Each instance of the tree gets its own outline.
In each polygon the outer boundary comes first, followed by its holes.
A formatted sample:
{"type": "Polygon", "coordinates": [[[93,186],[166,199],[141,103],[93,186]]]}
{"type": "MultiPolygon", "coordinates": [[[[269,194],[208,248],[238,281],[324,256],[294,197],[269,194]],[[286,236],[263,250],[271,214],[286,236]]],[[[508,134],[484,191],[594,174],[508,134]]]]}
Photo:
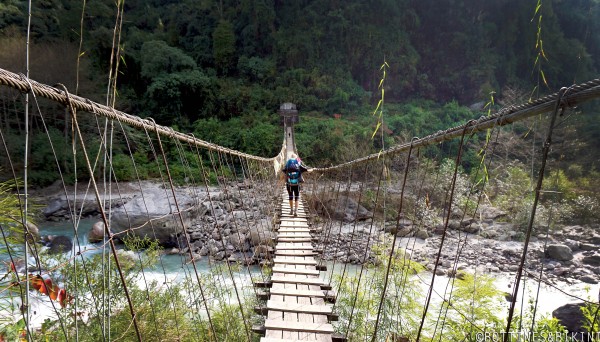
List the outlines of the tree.
{"type": "Polygon", "coordinates": [[[215,62],[215,65],[220,72],[225,75],[229,74],[233,69],[235,61],[235,33],[233,29],[233,25],[227,20],[220,20],[213,33],[213,54],[215,62]]]}

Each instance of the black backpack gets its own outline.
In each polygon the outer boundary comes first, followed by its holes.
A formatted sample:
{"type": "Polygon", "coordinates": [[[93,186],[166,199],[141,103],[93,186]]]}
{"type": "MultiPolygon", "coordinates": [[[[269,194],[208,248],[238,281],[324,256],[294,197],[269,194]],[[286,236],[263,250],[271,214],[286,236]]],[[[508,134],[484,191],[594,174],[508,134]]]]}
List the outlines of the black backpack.
{"type": "Polygon", "coordinates": [[[287,161],[285,169],[286,169],[287,179],[287,183],[291,185],[297,185],[300,183],[300,179],[301,175],[299,162],[295,159],[291,159],[287,161]]]}

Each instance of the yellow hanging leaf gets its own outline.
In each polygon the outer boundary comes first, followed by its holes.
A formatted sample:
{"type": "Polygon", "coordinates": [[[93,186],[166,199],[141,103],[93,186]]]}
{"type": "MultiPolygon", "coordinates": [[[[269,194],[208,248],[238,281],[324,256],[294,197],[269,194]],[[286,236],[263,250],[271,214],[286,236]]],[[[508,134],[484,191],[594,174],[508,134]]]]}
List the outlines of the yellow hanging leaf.
{"type": "Polygon", "coordinates": [[[375,115],[381,106],[381,105],[383,101],[381,100],[380,99],[372,115],[375,115]]]}
{"type": "Polygon", "coordinates": [[[378,131],[381,125],[381,121],[379,121],[378,120],[377,125],[372,135],[371,139],[373,139],[376,134],[378,131]]]}
{"type": "Polygon", "coordinates": [[[543,70],[540,70],[540,73],[543,81],[546,86],[549,87],[549,85],[548,84],[544,73],[543,70]]]}

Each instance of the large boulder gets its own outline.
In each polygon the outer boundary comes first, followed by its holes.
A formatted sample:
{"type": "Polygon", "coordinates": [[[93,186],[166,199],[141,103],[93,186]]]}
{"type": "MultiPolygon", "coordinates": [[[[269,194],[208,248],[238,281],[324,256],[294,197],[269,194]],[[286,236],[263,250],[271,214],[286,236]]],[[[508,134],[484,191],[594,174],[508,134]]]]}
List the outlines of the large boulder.
{"type": "Polygon", "coordinates": [[[573,259],[573,255],[572,251],[568,246],[564,245],[556,244],[552,244],[554,245],[549,245],[546,250],[546,256],[552,259],[560,261],[568,261],[573,259]]]}
{"type": "Polygon", "coordinates": [[[584,322],[584,316],[581,310],[581,308],[585,306],[585,303],[575,303],[573,304],[567,304],[560,307],[553,311],[552,314],[553,317],[558,319],[559,323],[565,327],[570,333],[576,333],[585,332],[582,326],[584,322]]]}
{"type": "Polygon", "coordinates": [[[50,236],[46,237],[47,244],[45,244],[49,247],[48,254],[57,254],[69,252],[72,250],[73,245],[71,239],[66,236],[61,235],[57,236],[50,236]]]}
{"type": "MultiPolygon", "coordinates": [[[[136,196],[121,206],[113,209],[112,216],[113,221],[111,231],[114,235],[128,230],[133,234],[142,237],[146,236],[157,239],[162,246],[169,247],[175,247],[177,234],[182,233],[183,229],[171,189],[149,188],[144,190],[143,196],[136,196]]],[[[192,223],[198,221],[201,215],[206,213],[206,206],[199,205],[197,198],[188,191],[177,189],[175,194],[185,227],[191,227],[192,223]]]]}
{"type": "Polygon", "coordinates": [[[324,208],[329,214],[332,218],[344,221],[345,222],[354,222],[358,220],[363,220],[368,219],[372,217],[372,213],[354,200],[355,199],[346,196],[336,199],[329,199],[324,202],[324,208]]]}
{"type": "Polygon", "coordinates": [[[272,245],[272,239],[273,235],[272,235],[270,222],[267,220],[262,220],[250,229],[249,236],[250,244],[253,246],[268,245],[272,245]]]}
{"type": "Polygon", "coordinates": [[[100,221],[99,221],[95,223],[94,224],[88,234],[88,240],[90,243],[94,243],[103,241],[104,238],[105,228],[104,222],[100,221]]]}
{"type": "Polygon", "coordinates": [[[600,266],[600,255],[596,254],[596,255],[585,256],[582,260],[582,263],[593,266],[600,266]]]}

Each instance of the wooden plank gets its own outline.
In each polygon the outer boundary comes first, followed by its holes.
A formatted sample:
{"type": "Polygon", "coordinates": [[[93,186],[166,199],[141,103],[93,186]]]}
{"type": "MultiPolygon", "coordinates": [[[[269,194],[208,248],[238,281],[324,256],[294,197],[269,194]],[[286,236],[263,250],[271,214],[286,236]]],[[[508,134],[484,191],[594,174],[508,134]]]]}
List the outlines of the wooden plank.
{"type": "Polygon", "coordinates": [[[333,325],[326,323],[318,323],[298,322],[284,321],[267,319],[265,322],[265,328],[270,329],[275,329],[287,331],[301,331],[306,332],[329,333],[334,333],[333,325]]]}
{"type": "Polygon", "coordinates": [[[280,228],[277,230],[279,234],[280,233],[296,232],[309,233],[313,230],[312,229],[301,227],[283,227],[285,228],[280,228]]]}
{"type": "Polygon", "coordinates": [[[319,290],[308,290],[290,289],[286,288],[282,289],[281,288],[277,289],[271,289],[270,292],[271,295],[295,296],[302,297],[317,297],[324,298],[328,296],[323,291],[319,290]]]}
{"type": "Polygon", "coordinates": [[[315,341],[324,342],[332,342],[332,335],[330,334],[315,334],[315,341]]]}
{"type": "Polygon", "coordinates": [[[277,237],[276,240],[279,242],[312,242],[314,239],[310,237],[295,237],[291,238],[289,237],[285,237],[281,238],[277,237]]]}
{"type": "Polygon", "coordinates": [[[285,283],[307,284],[308,285],[325,285],[325,283],[322,279],[318,278],[310,277],[312,278],[306,277],[294,277],[291,275],[283,276],[279,276],[275,275],[270,278],[273,283],[277,282],[284,283],[285,283]]]}
{"type": "Polygon", "coordinates": [[[290,246],[294,247],[295,246],[301,246],[312,247],[312,244],[310,243],[304,242],[300,242],[298,243],[282,243],[278,244],[278,247],[283,247],[290,246]]]}
{"type": "MultiPolygon", "coordinates": [[[[300,322],[314,323],[313,322],[313,314],[303,313],[298,313],[298,318],[300,322]]],[[[299,305],[310,305],[311,303],[310,298],[306,297],[299,297],[298,296],[297,301],[299,305]]],[[[299,332],[299,337],[305,339],[314,339],[314,333],[303,332],[299,332]]],[[[297,289],[304,290],[308,290],[308,285],[296,285],[297,289]]]]}
{"type": "Polygon", "coordinates": [[[304,304],[305,303],[281,302],[270,300],[267,301],[267,309],[270,310],[289,312],[303,313],[308,314],[318,314],[327,315],[332,313],[332,307],[325,305],[314,305],[310,304],[310,299],[308,299],[308,303],[304,304]]]}
{"type": "Polygon", "coordinates": [[[279,232],[277,236],[279,238],[312,238],[311,234],[310,233],[296,232],[279,232]]]}
{"type": "Polygon", "coordinates": [[[279,266],[275,266],[274,268],[273,266],[273,272],[276,273],[296,274],[307,275],[311,275],[318,276],[320,275],[320,271],[309,269],[300,269],[292,267],[279,266]]]}
{"type": "Polygon", "coordinates": [[[294,256],[299,257],[306,256],[304,257],[311,256],[316,256],[319,254],[313,251],[303,250],[278,250],[273,253],[277,256],[294,256]]]}
{"type": "Polygon", "coordinates": [[[275,264],[294,265],[306,265],[317,266],[318,262],[312,258],[305,258],[285,259],[282,257],[277,257],[273,259],[273,263],[275,264]]]}
{"type": "Polygon", "coordinates": [[[301,251],[302,250],[311,251],[315,248],[312,246],[292,246],[288,245],[280,246],[280,244],[279,243],[276,247],[276,251],[289,250],[301,251]]]}

